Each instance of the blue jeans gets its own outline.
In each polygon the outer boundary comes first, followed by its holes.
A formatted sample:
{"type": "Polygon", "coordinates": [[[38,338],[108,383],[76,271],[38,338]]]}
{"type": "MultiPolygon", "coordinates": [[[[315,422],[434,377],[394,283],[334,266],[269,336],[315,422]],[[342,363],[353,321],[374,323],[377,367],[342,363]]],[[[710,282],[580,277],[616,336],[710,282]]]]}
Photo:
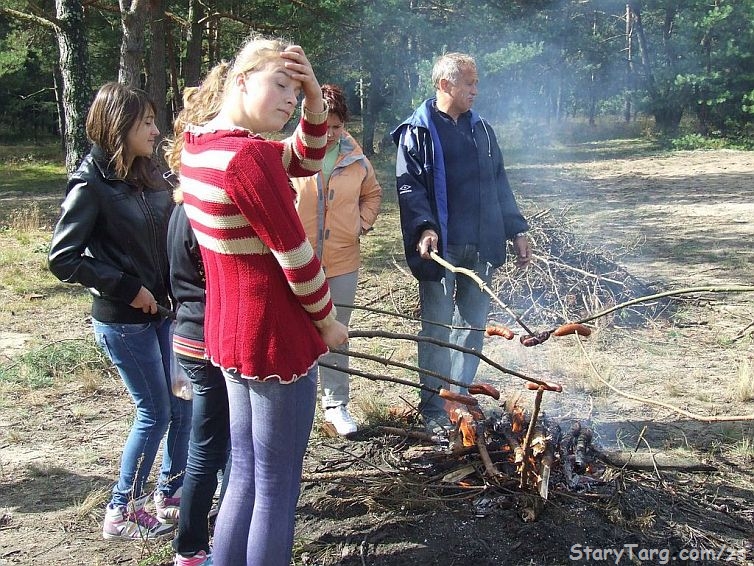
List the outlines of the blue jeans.
{"type": "Polygon", "coordinates": [[[289,566],[292,552],[296,507],[299,495],[303,461],[313,421],[317,394],[317,368],[316,363],[305,376],[290,384],[281,384],[277,381],[259,382],[241,378],[225,370],[231,421],[231,435],[232,465],[227,490],[215,525],[213,558],[215,566],[289,566]]]}
{"type": "Polygon", "coordinates": [[[192,422],[187,465],[181,497],[178,531],[173,543],[174,550],[182,555],[191,556],[202,550],[209,552],[208,514],[211,508],[218,481],[217,472],[224,469],[227,478],[230,436],[228,399],[225,380],[221,370],[210,363],[183,356],[176,357],[192,383],[193,395],[192,422]]]}
{"type": "MultiPolygon", "coordinates": [[[[490,298],[471,277],[446,270],[442,281],[419,281],[419,290],[422,324],[421,336],[428,337],[481,352],[484,338],[484,328],[489,311],[490,298]],[[463,327],[450,329],[427,321],[463,327]],[[467,327],[471,327],[482,330],[471,330],[467,327]]],[[[466,354],[453,349],[423,342],[418,342],[418,364],[420,368],[432,371],[470,385],[474,379],[479,363],[479,358],[471,354],[466,354]]],[[[488,286],[492,277],[491,265],[480,262],[476,246],[466,245],[456,246],[448,245],[443,258],[454,266],[472,269],[488,286]]],[[[434,393],[421,389],[420,411],[426,420],[445,415],[444,400],[434,393]]],[[[447,383],[435,377],[420,373],[420,383],[436,390],[441,387],[465,393],[466,389],[455,386],[449,387],[447,383]]]]}
{"type": "Polygon", "coordinates": [[[118,481],[114,488],[111,502],[113,506],[126,505],[130,500],[141,497],[161,443],[167,431],[163,452],[163,459],[156,487],[171,497],[183,483],[183,474],[186,465],[191,418],[191,403],[172,395],[170,387],[170,370],[172,351],[170,340],[170,322],[166,320],[140,324],[103,323],[93,319],[95,339],[117,369],[136,407],[136,415],[123,450],[118,481]]]}

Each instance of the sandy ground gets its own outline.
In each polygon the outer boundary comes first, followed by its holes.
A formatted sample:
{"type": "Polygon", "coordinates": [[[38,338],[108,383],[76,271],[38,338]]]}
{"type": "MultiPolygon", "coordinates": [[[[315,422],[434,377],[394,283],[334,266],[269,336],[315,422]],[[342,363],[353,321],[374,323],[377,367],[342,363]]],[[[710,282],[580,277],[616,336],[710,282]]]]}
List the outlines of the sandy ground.
{"type": "MultiPolygon", "coordinates": [[[[747,541],[752,533],[752,430],[749,422],[703,423],[668,408],[631,399],[609,390],[595,376],[595,371],[619,391],[704,416],[754,414],[752,403],[740,389],[752,380],[754,303],[750,294],[709,293],[681,303],[672,319],[660,318],[639,326],[602,325],[580,346],[568,337],[531,349],[490,339],[484,352],[509,368],[564,384],[564,394],[545,396],[543,407],[549,417],[565,424],[574,420],[592,425],[601,446],[677,451],[718,466],[713,474],[622,474],[610,504],[569,495],[553,496],[537,523],[523,523],[511,505],[482,516],[469,499],[442,493],[432,500],[408,496],[398,503],[385,492],[400,492],[393,483],[313,482],[304,485],[297,534],[297,564],[385,565],[426,564],[553,564],[598,563],[573,557],[573,544],[615,549],[634,542],[641,548],[718,549],[723,559],[680,563],[747,563],[747,541]]],[[[714,151],[643,157],[510,166],[510,178],[527,211],[557,210],[585,249],[607,253],[638,278],[665,289],[705,286],[751,285],[754,281],[754,200],[754,153],[714,151]]],[[[76,382],[39,390],[3,386],[0,396],[0,564],[170,564],[170,552],[159,545],[103,542],[99,533],[103,505],[117,473],[119,449],[131,419],[131,406],[118,379],[106,374],[93,383],[76,382]]],[[[25,298],[3,288],[0,321],[3,364],[44,337],[87,335],[86,310],[46,319],[44,298],[37,301],[39,317],[31,321],[14,316],[12,303],[25,298]]],[[[362,275],[360,298],[381,297],[381,306],[405,311],[413,282],[398,270],[400,247],[395,237],[397,213],[385,213],[368,247],[384,259],[362,275]]],[[[347,468],[358,460],[373,459],[385,467],[399,448],[369,433],[350,442],[323,436],[318,415],[307,464],[310,473],[337,459],[347,468]]],[[[353,412],[364,421],[375,404],[404,407],[416,401],[416,390],[353,379],[353,412]]],[[[497,385],[507,397],[522,391],[519,380],[482,366],[479,379],[497,385]]],[[[412,361],[412,345],[354,343],[400,360],[412,361]]],[[[365,313],[354,315],[354,326],[386,327],[385,321],[365,313]]],[[[493,412],[495,404],[484,398],[483,409],[493,412]]],[[[487,495],[505,499],[493,490],[487,495]]]]}

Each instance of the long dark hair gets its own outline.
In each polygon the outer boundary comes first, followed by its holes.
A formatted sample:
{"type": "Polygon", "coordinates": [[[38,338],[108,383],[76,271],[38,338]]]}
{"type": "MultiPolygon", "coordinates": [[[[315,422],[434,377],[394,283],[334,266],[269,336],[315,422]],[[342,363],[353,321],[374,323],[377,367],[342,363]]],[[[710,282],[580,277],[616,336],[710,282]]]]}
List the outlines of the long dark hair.
{"type": "Polygon", "coordinates": [[[115,82],[107,82],[99,89],[89,110],[86,122],[86,132],[89,139],[103,150],[117,176],[137,185],[152,187],[156,185],[155,172],[156,165],[151,158],[140,156],[134,157],[129,166],[129,155],[127,155],[127,136],[133,125],[142,119],[148,111],[155,112],[156,106],[145,91],[115,82]]]}

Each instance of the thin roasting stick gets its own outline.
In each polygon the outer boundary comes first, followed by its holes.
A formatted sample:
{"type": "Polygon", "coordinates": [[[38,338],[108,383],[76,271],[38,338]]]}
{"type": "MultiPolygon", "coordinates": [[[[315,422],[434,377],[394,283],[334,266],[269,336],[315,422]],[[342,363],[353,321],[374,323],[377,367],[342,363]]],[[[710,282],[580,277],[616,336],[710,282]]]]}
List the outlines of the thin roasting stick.
{"type": "Polygon", "coordinates": [[[522,320],[519,315],[499,299],[499,298],[479,276],[471,270],[464,268],[454,266],[442,258],[434,251],[429,253],[433,260],[447,269],[452,272],[464,274],[471,278],[479,285],[480,289],[487,293],[493,300],[511,316],[515,319],[518,324],[530,335],[534,336],[535,334],[522,320]]]}
{"type": "MultiPolygon", "coordinates": [[[[390,338],[414,341],[417,342],[426,342],[453,349],[476,356],[491,367],[506,374],[514,376],[548,389],[552,386],[546,382],[505,367],[496,362],[477,350],[453,344],[425,336],[420,336],[412,334],[399,333],[377,330],[349,330],[348,334],[350,338],[390,338]]],[[[334,369],[348,373],[350,369],[334,367],[334,369]]]]}

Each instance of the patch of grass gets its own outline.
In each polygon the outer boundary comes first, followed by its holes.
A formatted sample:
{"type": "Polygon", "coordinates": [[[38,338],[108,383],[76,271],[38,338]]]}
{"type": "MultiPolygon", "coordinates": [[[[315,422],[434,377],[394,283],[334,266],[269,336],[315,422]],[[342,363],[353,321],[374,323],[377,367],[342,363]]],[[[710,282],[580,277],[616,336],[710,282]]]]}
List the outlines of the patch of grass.
{"type": "Polygon", "coordinates": [[[11,428],[9,428],[4,436],[4,442],[11,444],[19,444],[25,441],[25,436],[18,431],[11,428]]]}
{"type": "Polygon", "coordinates": [[[60,467],[46,462],[38,464],[34,463],[30,464],[27,469],[29,477],[34,478],[44,478],[67,475],[68,471],[60,467]]]}
{"type": "Polygon", "coordinates": [[[669,382],[664,383],[664,388],[668,396],[673,397],[683,397],[686,393],[686,391],[680,384],[669,382]]]}
{"type": "Polygon", "coordinates": [[[172,564],[174,553],[172,546],[170,542],[160,544],[155,542],[150,544],[161,545],[151,550],[149,556],[139,561],[137,566],[161,566],[165,564],[172,564]]]}
{"type": "Polygon", "coordinates": [[[33,201],[30,205],[19,209],[15,209],[9,214],[7,222],[8,228],[11,232],[17,233],[26,234],[38,231],[43,225],[43,221],[39,204],[33,201]]]}
{"type": "Polygon", "coordinates": [[[25,195],[46,194],[54,192],[62,192],[67,178],[64,159],[59,142],[55,140],[37,145],[0,145],[0,191],[8,191],[19,192],[25,195]]]}
{"type": "Polygon", "coordinates": [[[51,343],[22,355],[16,360],[0,367],[0,382],[12,383],[25,385],[33,390],[51,386],[58,382],[68,382],[76,379],[80,373],[94,371],[105,372],[110,369],[111,363],[91,339],[68,339],[51,343]]]}
{"type": "Polygon", "coordinates": [[[102,507],[110,500],[111,494],[111,488],[101,488],[88,493],[83,502],[80,503],[77,507],[76,513],[79,518],[83,519],[90,516],[94,517],[96,514],[96,520],[100,520],[99,514],[100,515],[102,507]]]}
{"type": "Polygon", "coordinates": [[[376,396],[370,396],[359,396],[355,401],[355,403],[364,417],[365,421],[371,425],[378,423],[383,423],[389,421],[389,409],[385,404],[383,400],[376,396]]]}
{"type": "Polygon", "coordinates": [[[744,436],[741,440],[736,443],[732,449],[732,453],[746,462],[754,461],[754,439],[750,436],[744,436]]]}

